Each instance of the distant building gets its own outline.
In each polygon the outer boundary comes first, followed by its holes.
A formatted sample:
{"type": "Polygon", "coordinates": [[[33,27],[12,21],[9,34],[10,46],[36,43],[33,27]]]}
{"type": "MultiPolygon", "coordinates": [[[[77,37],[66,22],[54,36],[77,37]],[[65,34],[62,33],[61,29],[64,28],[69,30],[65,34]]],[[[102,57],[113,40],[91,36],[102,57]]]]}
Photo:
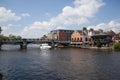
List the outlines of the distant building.
{"type": "Polygon", "coordinates": [[[47,35],[47,39],[51,39],[49,40],[53,39],[52,40],[65,41],[70,41],[71,39],[71,34],[72,34],[74,30],[69,30],[59,29],[57,30],[53,30],[47,35]]]}
{"type": "Polygon", "coordinates": [[[120,42],[120,33],[117,34],[113,36],[113,41],[116,42],[120,42]]]}
{"type": "Polygon", "coordinates": [[[47,36],[45,35],[44,35],[40,38],[43,40],[47,40],[47,36]]]}
{"type": "Polygon", "coordinates": [[[102,29],[95,30],[91,28],[89,29],[88,29],[84,27],[83,28],[82,30],[65,30],[63,29],[53,30],[47,35],[42,38],[45,39],[53,40],[64,41],[71,41],[72,43],[76,42],[74,43],[81,43],[79,44],[83,43],[87,43],[90,44],[94,43],[98,40],[102,41],[100,42],[102,43],[106,43],[106,44],[111,42],[114,37],[114,40],[119,39],[120,41],[120,34],[118,35],[116,35],[114,31],[110,30],[110,31],[105,32],[104,33],[102,29]]]}
{"type": "Polygon", "coordinates": [[[84,37],[83,34],[82,30],[75,30],[71,35],[71,41],[76,42],[82,42],[84,37]]]}
{"type": "MultiPolygon", "coordinates": [[[[88,30],[86,29],[88,28],[84,28],[81,30],[76,30],[72,33],[71,37],[71,41],[72,43],[76,42],[78,44],[80,42],[86,43],[91,44],[97,43],[95,42],[98,40],[102,41],[101,42],[101,43],[106,44],[111,42],[112,41],[112,37],[111,34],[104,33],[102,29],[96,30],[92,29],[92,28],[88,30]]],[[[80,44],[81,44],[82,43],[80,43],[80,44]]]]}
{"type": "Polygon", "coordinates": [[[116,34],[113,30],[111,30],[103,33],[113,36],[117,35],[116,34]]]}
{"type": "Polygon", "coordinates": [[[83,30],[77,30],[72,33],[71,37],[71,41],[76,42],[80,42],[78,41],[83,42],[87,42],[88,40],[88,32],[87,28],[83,28],[83,30]]]}

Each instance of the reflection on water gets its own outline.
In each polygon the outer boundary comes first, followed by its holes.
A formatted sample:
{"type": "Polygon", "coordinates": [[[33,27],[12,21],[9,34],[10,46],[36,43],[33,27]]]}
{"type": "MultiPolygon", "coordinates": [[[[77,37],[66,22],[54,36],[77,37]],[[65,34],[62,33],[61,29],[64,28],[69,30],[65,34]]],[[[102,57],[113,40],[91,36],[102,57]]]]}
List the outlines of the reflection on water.
{"type": "Polygon", "coordinates": [[[50,49],[41,49],[40,51],[40,55],[44,58],[45,58],[45,59],[50,57],[50,49]]]}
{"type": "Polygon", "coordinates": [[[120,80],[120,63],[119,65],[120,60],[120,56],[119,52],[109,51],[93,50],[74,48],[61,48],[57,49],[41,50],[40,51],[39,46],[29,47],[28,50],[24,51],[20,51],[18,46],[14,47],[6,46],[2,48],[5,50],[0,51],[0,73],[4,74],[3,75],[3,79],[6,80],[120,80]]]}

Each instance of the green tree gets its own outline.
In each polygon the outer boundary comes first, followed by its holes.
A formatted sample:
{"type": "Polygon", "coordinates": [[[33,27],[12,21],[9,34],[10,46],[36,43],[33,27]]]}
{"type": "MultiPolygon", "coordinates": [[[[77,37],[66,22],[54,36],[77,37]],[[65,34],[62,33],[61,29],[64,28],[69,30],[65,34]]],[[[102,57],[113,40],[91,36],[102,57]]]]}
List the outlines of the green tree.
{"type": "Polygon", "coordinates": [[[10,38],[7,36],[3,36],[4,41],[5,40],[8,40],[10,38]]]}
{"type": "Polygon", "coordinates": [[[9,39],[15,39],[19,40],[23,38],[21,36],[9,35],[9,39]]]}
{"type": "Polygon", "coordinates": [[[120,43],[114,43],[113,48],[114,46],[114,50],[120,51],[120,43]]]}
{"type": "Polygon", "coordinates": [[[16,36],[17,41],[18,40],[21,40],[23,38],[20,36],[16,36]]]}
{"type": "Polygon", "coordinates": [[[101,47],[101,43],[100,40],[97,40],[96,42],[96,46],[99,47],[101,47]]]}
{"type": "Polygon", "coordinates": [[[16,36],[10,34],[9,37],[9,39],[16,39],[16,36]]]}
{"type": "Polygon", "coordinates": [[[2,44],[3,36],[1,34],[0,37],[0,47],[2,44]]]}

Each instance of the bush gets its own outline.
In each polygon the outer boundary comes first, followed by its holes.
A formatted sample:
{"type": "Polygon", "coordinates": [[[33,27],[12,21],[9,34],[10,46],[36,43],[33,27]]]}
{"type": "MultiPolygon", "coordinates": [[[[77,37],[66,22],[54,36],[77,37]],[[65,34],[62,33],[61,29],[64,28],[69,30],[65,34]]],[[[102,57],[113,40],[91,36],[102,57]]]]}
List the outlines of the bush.
{"type": "Polygon", "coordinates": [[[99,47],[101,47],[101,43],[100,40],[97,40],[96,42],[96,46],[99,47]]]}
{"type": "Polygon", "coordinates": [[[112,46],[114,46],[114,50],[120,51],[120,43],[116,43],[112,46]]]}

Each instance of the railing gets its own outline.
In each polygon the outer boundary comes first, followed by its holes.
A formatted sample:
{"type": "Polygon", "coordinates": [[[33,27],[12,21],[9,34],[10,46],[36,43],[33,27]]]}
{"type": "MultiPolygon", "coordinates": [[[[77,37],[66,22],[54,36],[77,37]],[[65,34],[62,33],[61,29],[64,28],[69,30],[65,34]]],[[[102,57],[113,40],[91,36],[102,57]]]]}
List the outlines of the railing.
{"type": "Polygon", "coordinates": [[[2,43],[5,44],[9,44],[10,42],[10,44],[14,43],[12,44],[25,42],[30,43],[52,43],[50,42],[59,43],[65,43],[63,44],[68,43],[70,43],[70,41],[62,41],[52,40],[48,40],[36,39],[19,39],[21,40],[13,39],[10,39],[6,40],[2,40],[2,43]]]}

